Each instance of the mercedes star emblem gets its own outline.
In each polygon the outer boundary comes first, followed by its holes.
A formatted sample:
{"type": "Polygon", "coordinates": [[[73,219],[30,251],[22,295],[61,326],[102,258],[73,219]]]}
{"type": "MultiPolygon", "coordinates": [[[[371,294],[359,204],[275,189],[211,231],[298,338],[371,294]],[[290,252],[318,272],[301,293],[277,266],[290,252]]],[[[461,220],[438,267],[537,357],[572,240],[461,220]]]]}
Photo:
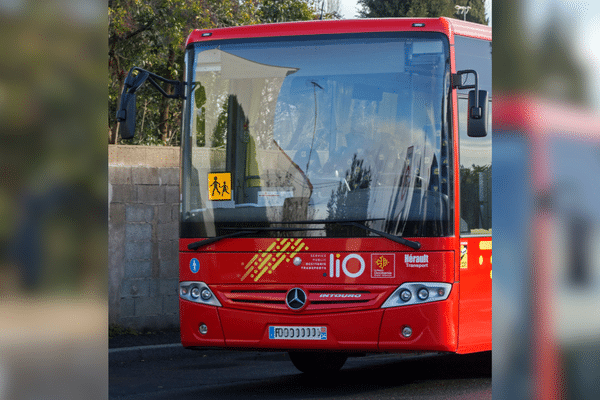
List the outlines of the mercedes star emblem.
{"type": "Polygon", "coordinates": [[[287,293],[286,298],[286,303],[289,308],[295,311],[302,309],[305,305],[307,300],[307,296],[303,289],[297,288],[293,288],[287,293]]]}

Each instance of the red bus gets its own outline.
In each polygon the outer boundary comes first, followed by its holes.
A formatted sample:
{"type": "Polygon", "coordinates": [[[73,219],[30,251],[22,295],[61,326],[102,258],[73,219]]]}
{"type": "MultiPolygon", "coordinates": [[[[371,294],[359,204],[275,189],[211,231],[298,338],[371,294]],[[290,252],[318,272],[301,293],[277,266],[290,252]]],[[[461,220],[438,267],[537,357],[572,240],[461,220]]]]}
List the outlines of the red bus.
{"type": "MultiPolygon", "coordinates": [[[[180,251],[180,323],[182,345],[188,348],[213,346],[229,348],[287,350],[294,365],[306,373],[340,369],[349,355],[370,352],[424,351],[466,353],[491,350],[491,27],[445,18],[416,18],[297,22],[193,31],[186,42],[186,82],[176,83],[176,95],[185,99],[182,136],[180,251]]],[[[119,116],[125,137],[133,135],[134,123],[125,117],[133,112],[135,91],[146,78],[159,88],[156,75],[134,68],[127,80],[119,116]]]]}
{"type": "Polygon", "coordinates": [[[494,155],[495,165],[493,181],[495,230],[497,272],[494,277],[494,318],[493,397],[501,399],[525,398],[544,399],[570,398],[575,399],[599,398],[600,353],[600,315],[597,310],[600,299],[600,215],[597,210],[600,193],[600,117],[591,111],[523,94],[498,95],[494,110],[494,155]]]}

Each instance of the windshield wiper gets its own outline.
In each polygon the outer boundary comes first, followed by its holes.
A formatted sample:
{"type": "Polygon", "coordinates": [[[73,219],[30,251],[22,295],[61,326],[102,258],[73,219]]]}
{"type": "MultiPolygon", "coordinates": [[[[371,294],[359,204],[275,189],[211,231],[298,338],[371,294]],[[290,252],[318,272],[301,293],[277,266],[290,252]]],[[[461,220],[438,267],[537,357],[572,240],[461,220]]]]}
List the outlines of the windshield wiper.
{"type": "Polygon", "coordinates": [[[318,230],[322,230],[322,228],[286,228],[282,227],[278,228],[270,227],[256,227],[251,229],[245,230],[240,230],[236,227],[224,227],[223,230],[231,230],[235,229],[236,231],[231,233],[201,240],[188,245],[188,249],[195,250],[201,247],[214,243],[223,239],[236,237],[246,235],[257,233],[261,231],[301,231],[318,230]]]}
{"type": "Polygon", "coordinates": [[[194,250],[199,248],[221,240],[227,238],[237,237],[249,234],[257,233],[257,230],[253,229],[254,230],[240,230],[231,233],[202,240],[189,244],[188,247],[189,250],[194,250]]]}
{"type": "Polygon", "coordinates": [[[376,234],[382,237],[384,237],[397,243],[405,245],[416,250],[420,249],[421,245],[419,242],[408,240],[399,236],[393,235],[374,229],[368,227],[359,223],[359,222],[363,222],[379,220],[383,220],[383,218],[371,218],[373,219],[353,220],[319,220],[307,221],[277,222],[277,224],[337,224],[349,226],[354,226],[368,231],[376,234]]]}
{"type": "MultiPolygon", "coordinates": [[[[364,220],[324,220],[277,222],[277,224],[287,225],[288,224],[337,224],[349,226],[354,226],[371,232],[400,244],[404,245],[416,250],[420,249],[421,245],[419,242],[408,240],[399,236],[392,235],[378,230],[373,229],[359,223],[378,219],[366,219],[364,220]]],[[[245,230],[240,230],[236,227],[225,227],[220,229],[226,230],[235,229],[236,231],[231,233],[197,241],[188,245],[188,249],[195,250],[201,247],[214,243],[223,239],[230,238],[257,233],[261,231],[300,231],[321,230],[324,228],[305,228],[283,227],[257,227],[245,230]]]]}
{"type": "Polygon", "coordinates": [[[389,234],[382,231],[377,230],[370,228],[366,226],[353,221],[346,222],[338,222],[342,225],[354,226],[368,231],[376,234],[380,236],[384,237],[397,243],[405,245],[416,250],[420,249],[421,245],[419,242],[408,240],[399,236],[389,234]]]}

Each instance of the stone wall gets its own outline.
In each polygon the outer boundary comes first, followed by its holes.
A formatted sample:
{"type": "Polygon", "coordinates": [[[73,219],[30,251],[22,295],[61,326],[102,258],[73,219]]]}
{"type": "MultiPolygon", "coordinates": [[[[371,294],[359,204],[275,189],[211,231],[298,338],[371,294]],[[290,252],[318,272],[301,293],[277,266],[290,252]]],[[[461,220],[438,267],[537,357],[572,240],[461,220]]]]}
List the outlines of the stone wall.
{"type": "MultiPolygon", "coordinates": [[[[157,158],[158,162],[139,162],[141,157],[126,158],[134,165],[127,165],[123,160],[117,163],[109,158],[109,323],[140,330],[147,329],[160,329],[177,327],[179,323],[178,306],[178,240],[179,202],[179,168],[159,166],[161,157],[157,158]]],[[[166,153],[173,154],[174,148],[164,148],[166,153]]],[[[160,154],[160,148],[151,148],[154,154],[160,154]]],[[[114,149],[122,146],[111,146],[113,152],[123,149],[114,149]]],[[[125,149],[131,154],[136,154],[133,149],[125,149]]],[[[140,152],[147,150],[142,147],[140,152]]]]}
{"type": "Polygon", "coordinates": [[[109,158],[109,165],[120,166],[135,166],[165,168],[178,168],[180,165],[180,147],[152,146],[122,145],[110,145],[108,154],[109,158]]]}

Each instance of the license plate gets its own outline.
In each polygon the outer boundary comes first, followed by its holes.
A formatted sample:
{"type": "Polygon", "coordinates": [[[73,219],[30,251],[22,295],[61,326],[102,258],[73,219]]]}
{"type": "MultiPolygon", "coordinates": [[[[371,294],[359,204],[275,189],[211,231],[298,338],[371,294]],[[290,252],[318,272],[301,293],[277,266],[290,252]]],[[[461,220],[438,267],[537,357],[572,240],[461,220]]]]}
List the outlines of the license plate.
{"type": "Polygon", "coordinates": [[[269,326],[269,339],[280,340],[327,340],[327,326],[269,326]]]}

